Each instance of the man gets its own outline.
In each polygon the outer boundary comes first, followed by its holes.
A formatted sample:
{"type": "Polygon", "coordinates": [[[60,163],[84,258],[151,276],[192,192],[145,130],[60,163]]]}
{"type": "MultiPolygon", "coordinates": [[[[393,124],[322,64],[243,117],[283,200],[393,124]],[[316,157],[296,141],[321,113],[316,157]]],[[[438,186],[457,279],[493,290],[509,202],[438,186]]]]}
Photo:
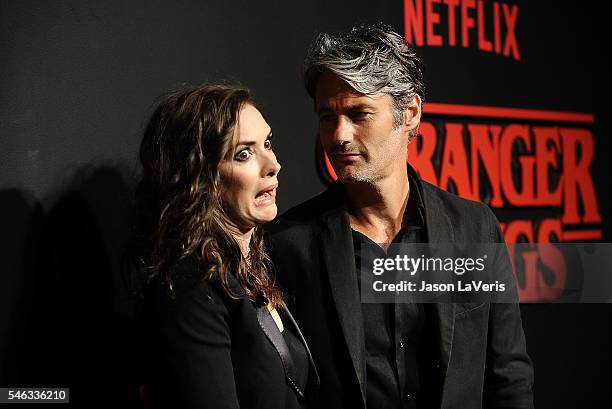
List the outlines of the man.
{"type": "MultiPolygon", "coordinates": [[[[305,60],[305,85],[314,102],[319,121],[319,139],[339,180],[323,193],[290,210],[270,227],[270,251],[279,279],[286,289],[288,302],[309,344],[321,378],[319,407],[324,408],[500,408],[532,408],[532,363],[526,353],[519,308],[516,303],[369,304],[360,302],[360,257],[365,248],[384,253],[390,243],[443,242],[503,242],[498,222],[487,206],[459,198],[421,180],[407,162],[407,145],[418,130],[424,94],[422,64],[400,35],[382,26],[360,26],[343,35],[320,34],[314,41],[305,60]]],[[[514,300],[517,292],[510,269],[502,268],[499,279],[511,284],[514,300]]]]}

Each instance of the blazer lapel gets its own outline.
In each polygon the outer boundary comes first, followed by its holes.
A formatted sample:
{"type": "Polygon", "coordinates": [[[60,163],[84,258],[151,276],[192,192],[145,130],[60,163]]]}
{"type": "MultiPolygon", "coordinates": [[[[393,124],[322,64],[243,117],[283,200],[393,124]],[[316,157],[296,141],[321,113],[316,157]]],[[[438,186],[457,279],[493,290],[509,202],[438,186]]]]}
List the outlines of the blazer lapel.
{"type": "Polygon", "coordinates": [[[304,392],[297,385],[295,379],[295,369],[292,357],[283,337],[266,306],[257,308],[257,319],[264,333],[268,339],[273,345],[277,351],[281,359],[285,374],[289,384],[293,389],[301,400],[305,400],[304,392]]]}
{"type": "Polygon", "coordinates": [[[319,239],[319,243],[339,320],[344,337],[353,365],[353,369],[359,383],[363,401],[365,406],[365,345],[360,296],[358,287],[352,239],[345,200],[339,200],[337,205],[327,212],[321,215],[319,219],[321,227],[319,239]]]}
{"type": "MultiPolygon", "coordinates": [[[[430,187],[421,183],[420,178],[416,177],[417,183],[421,184],[425,211],[426,226],[428,242],[433,243],[452,243],[454,240],[454,233],[451,222],[447,214],[442,210],[445,208],[440,198],[432,192],[430,187]]],[[[438,322],[436,326],[438,330],[437,335],[440,348],[440,365],[442,370],[446,373],[451,357],[455,320],[456,303],[436,303],[430,305],[434,311],[434,315],[438,322]]],[[[444,392],[441,400],[443,408],[444,406],[444,392]]],[[[443,392],[446,388],[446,376],[443,388],[443,392]]],[[[415,171],[409,166],[409,172],[415,171]]]]}
{"type": "Polygon", "coordinates": [[[320,382],[319,376],[315,365],[309,348],[304,337],[297,324],[290,312],[286,307],[283,307],[283,318],[285,318],[286,327],[292,326],[291,327],[304,347],[309,361],[308,386],[310,387],[306,388],[310,391],[312,386],[315,391],[318,390],[320,382]]]}

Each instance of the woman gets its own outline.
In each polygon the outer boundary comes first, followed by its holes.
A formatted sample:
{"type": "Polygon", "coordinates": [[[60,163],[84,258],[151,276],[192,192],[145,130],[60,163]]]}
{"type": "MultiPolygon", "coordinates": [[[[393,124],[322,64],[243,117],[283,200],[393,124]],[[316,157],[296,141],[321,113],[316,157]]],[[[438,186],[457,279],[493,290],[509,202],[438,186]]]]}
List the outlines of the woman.
{"type": "Polygon", "coordinates": [[[154,407],[232,408],[303,408],[318,385],[318,377],[305,341],[284,303],[282,294],[268,274],[268,259],[264,249],[261,224],[272,220],[277,214],[275,198],[280,166],[272,150],[270,128],[256,107],[247,89],[233,86],[205,85],[184,88],[163,98],[146,128],[140,152],[144,173],[137,189],[137,205],[146,285],[145,300],[151,366],[147,383],[147,405],[154,407]]]}

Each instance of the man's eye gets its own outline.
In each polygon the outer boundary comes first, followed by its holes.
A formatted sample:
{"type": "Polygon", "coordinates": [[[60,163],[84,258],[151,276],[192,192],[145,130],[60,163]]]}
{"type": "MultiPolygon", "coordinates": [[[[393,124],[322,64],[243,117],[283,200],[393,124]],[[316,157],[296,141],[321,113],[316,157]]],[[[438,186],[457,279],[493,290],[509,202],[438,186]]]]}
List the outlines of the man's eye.
{"type": "Polygon", "coordinates": [[[354,120],[361,120],[366,118],[369,114],[369,112],[358,111],[356,112],[352,112],[350,115],[351,119],[354,120]]]}
{"type": "Polygon", "coordinates": [[[264,141],[264,145],[265,149],[269,149],[268,150],[272,149],[272,143],[270,139],[268,139],[264,141]]]}
{"type": "Polygon", "coordinates": [[[333,116],[331,115],[322,115],[319,117],[319,121],[322,122],[329,122],[333,120],[333,116]]]}
{"type": "Polygon", "coordinates": [[[244,149],[237,153],[234,158],[238,161],[245,161],[249,159],[252,154],[248,149],[244,149]]]}

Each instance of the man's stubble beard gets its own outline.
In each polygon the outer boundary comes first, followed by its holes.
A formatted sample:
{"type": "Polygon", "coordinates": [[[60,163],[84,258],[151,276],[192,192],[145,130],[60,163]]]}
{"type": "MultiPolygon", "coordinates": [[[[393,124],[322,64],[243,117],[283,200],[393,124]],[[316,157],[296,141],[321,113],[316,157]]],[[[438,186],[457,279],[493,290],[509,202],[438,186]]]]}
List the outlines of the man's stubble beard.
{"type": "Polygon", "coordinates": [[[360,169],[356,169],[351,176],[340,179],[340,182],[348,184],[353,183],[358,183],[373,184],[382,179],[383,179],[383,176],[378,174],[369,163],[363,165],[360,169]]]}

